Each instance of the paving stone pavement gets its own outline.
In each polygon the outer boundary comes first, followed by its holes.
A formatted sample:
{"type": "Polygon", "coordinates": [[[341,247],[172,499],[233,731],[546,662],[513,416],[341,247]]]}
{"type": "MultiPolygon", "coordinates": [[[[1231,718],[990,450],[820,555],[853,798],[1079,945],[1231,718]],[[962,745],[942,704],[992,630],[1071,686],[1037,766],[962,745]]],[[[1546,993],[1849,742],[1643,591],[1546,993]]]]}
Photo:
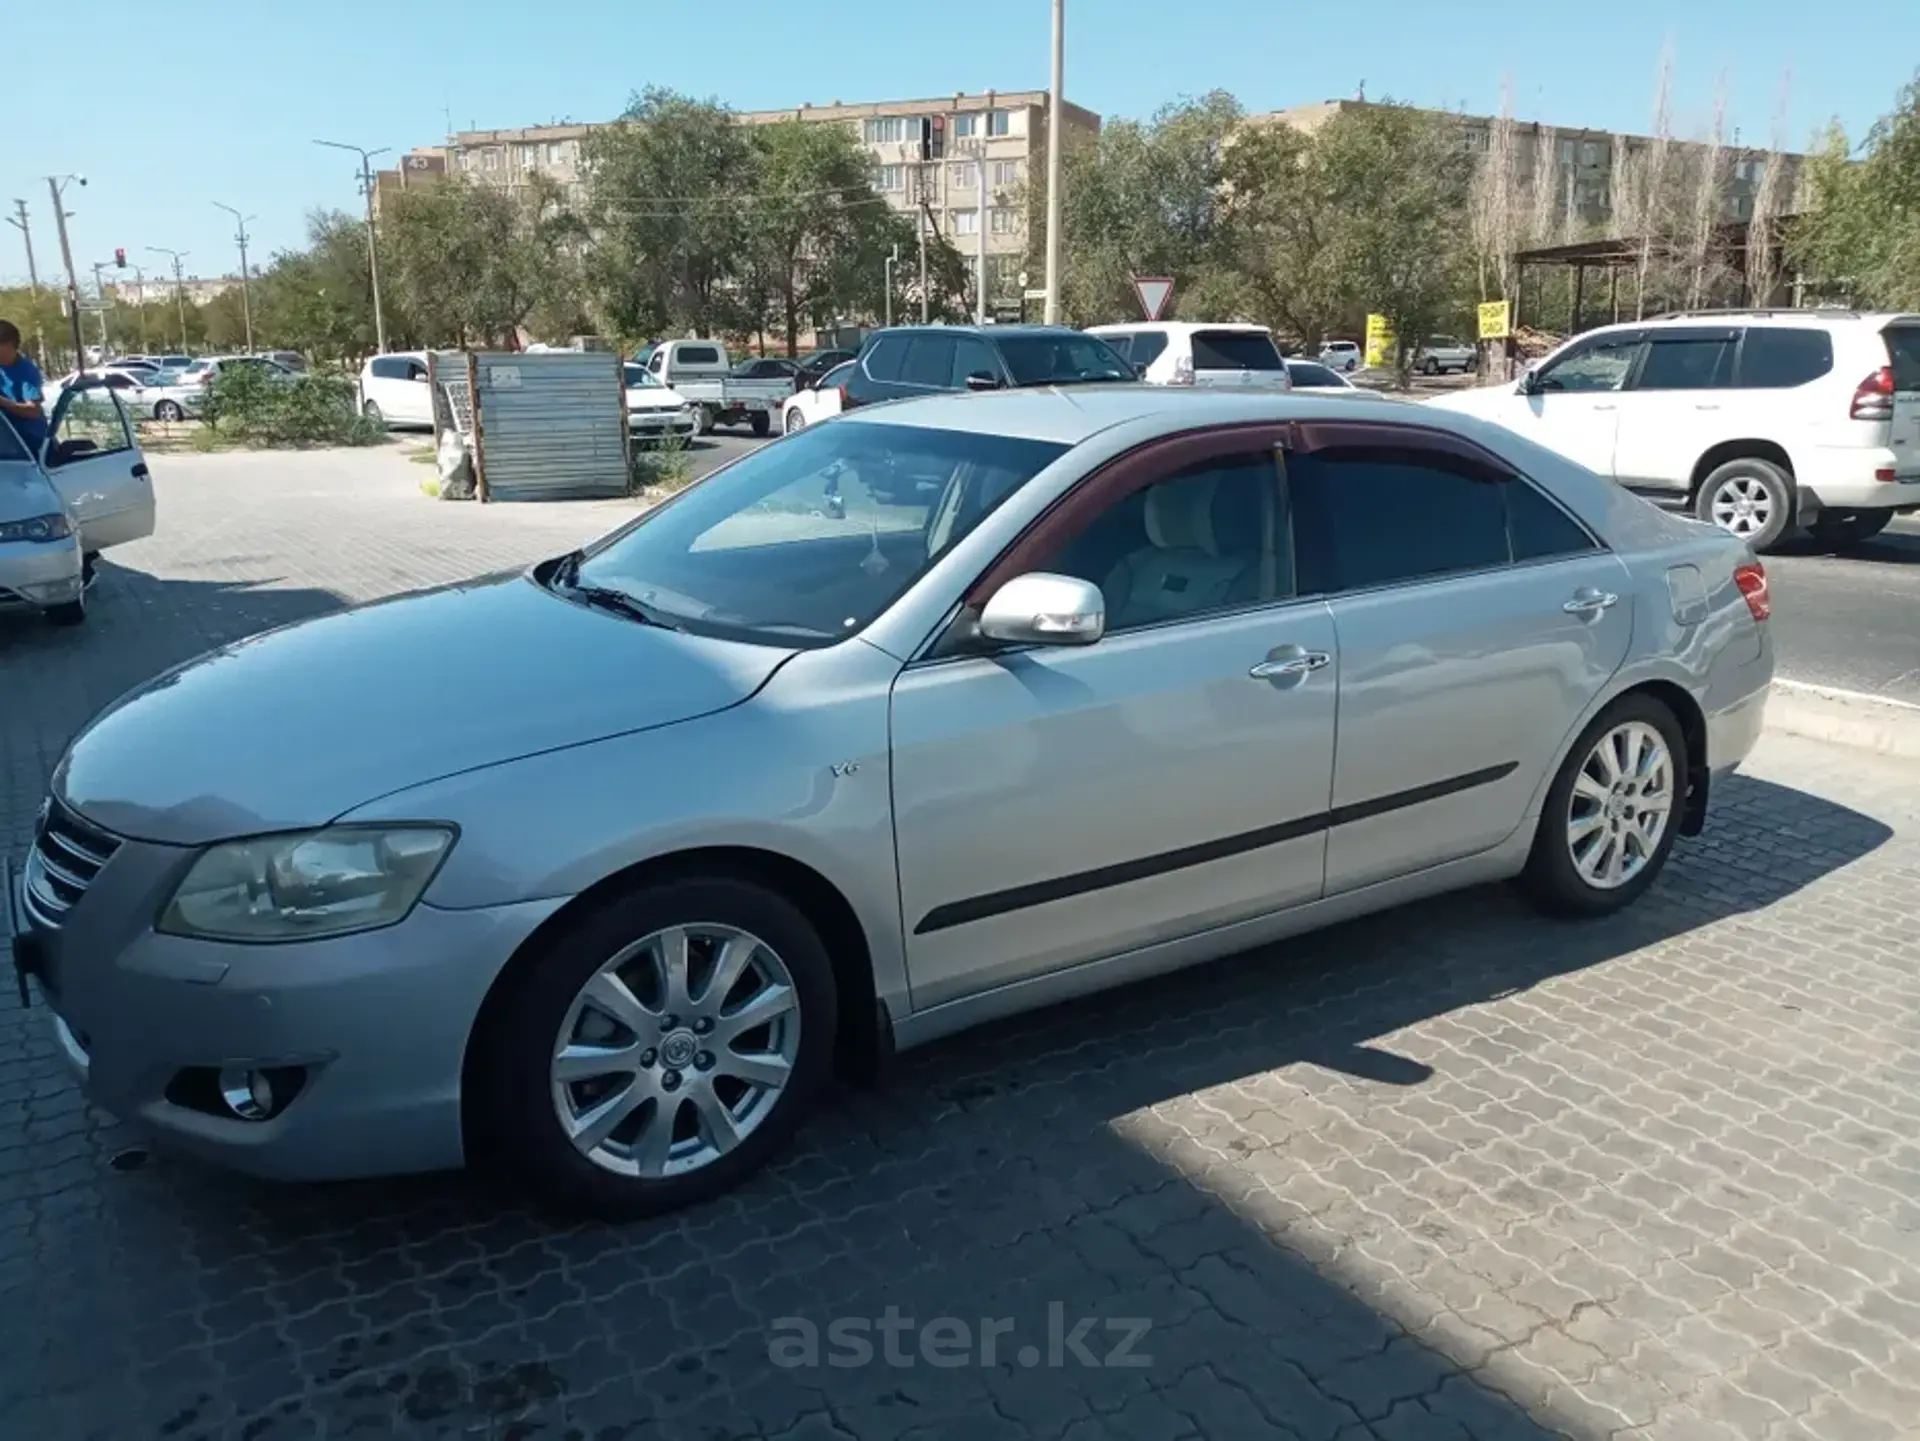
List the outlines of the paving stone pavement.
{"type": "MultiPolygon", "coordinates": [[[[249,1182],[162,1155],[136,1167],[132,1130],[85,1107],[55,1061],[44,1010],[0,1006],[0,1429],[33,1441],[341,1437],[628,1438],[1295,1438],[1306,1440],[1920,1437],[1920,955],[1911,920],[1920,870],[1920,769],[1771,736],[1658,886],[1630,914],[1601,924],[1550,926],[1495,889],[1451,897],[972,1035],[905,1058],[880,1090],[838,1094],[792,1155],[730,1199],[678,1218],[623,1228],[553,1222],[465,1177],[288,1189],[249,1182]]],[[[517,564],[609,527],[618,507],[474,508],[424,502],[390,456],[162,459],[162,535],[114,556],[86,631],[0,625],[0,843],[16,850],[66,736],[124,686],[207,645],[337,604],[517,564]]]]}

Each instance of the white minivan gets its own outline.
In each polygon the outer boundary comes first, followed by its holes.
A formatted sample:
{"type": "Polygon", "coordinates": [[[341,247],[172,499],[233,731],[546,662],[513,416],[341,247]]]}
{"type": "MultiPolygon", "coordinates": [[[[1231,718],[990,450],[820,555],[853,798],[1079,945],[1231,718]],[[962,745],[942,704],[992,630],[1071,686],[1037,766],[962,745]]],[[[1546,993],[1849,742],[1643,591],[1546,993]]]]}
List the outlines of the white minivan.
{"type": "Polygon", "coordinates": [[[1140,378],[1151,384],[1186,386],[1254,386],[1282,390],[1291,389],[1287,365],[1269,330],[1265,326],[1237,323],[1156,322],[1139,324],[1111,324],[1086,327],[1085,333],[1099,337],[1133,365],[1140,378]]]}
{"type": "Polygon", "coordinates": [[[432,397],[425,352],[405,352],[374,355],[364,363],[359,382],[362,412],[370,419],[394,427],[430,428],[433,423],[432,397]]]}
{"type": "Polygon", "coordinates": [[[1875,536],[1899,512],[1920,509],[1920,315],[1875,314],[1848,310],[1693,312],[1597,328],[1577,336],[1533,367],[1519,382],[1436,397],[1425,403],[1482,416],[1636,490],[1683,500],[1693,514],[1742,536],[1758,551],[1769,551],[1804,525],[1824,545],[1846,545],[1875,536]]]}

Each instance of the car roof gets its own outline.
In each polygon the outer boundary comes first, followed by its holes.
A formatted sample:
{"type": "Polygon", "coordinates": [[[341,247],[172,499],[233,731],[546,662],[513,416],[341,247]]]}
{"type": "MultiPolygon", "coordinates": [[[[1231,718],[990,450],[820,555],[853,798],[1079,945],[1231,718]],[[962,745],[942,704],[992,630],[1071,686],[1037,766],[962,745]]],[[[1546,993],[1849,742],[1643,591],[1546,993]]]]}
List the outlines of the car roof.
{"type": "Polygon", "coordinates": [[[943,335],[970,334],[986,338],[1016,336],[1061,336],[1088,333],[1068,326],[1051,326],[1040,324],[1018,325],[929,324],[889,327],[874,331],[868,338],[868,343],[886,337],[916,334],[932,334],[943,335]]]}
{"type": "Polygon", "coordinates": [[[1086,333],[1099,334],[1155,330],[1188,335],[1202,331],[1220,331],[1271,334],[1271,328],[1257,323],[1233,322],[1142,321],[1108,323],[1086,327],[1086,333]]]}
{"type": "MultiPolygon", "coordinates": [[[[984,392],[951,392],[861,407],[839,418],[853,424],[894,424],[991,434],[1074,446],[1115,425],[1149,419],[1159,421],[1168,432],[1194,427],[1248,422],[1352,418],[1352,401],[1335,396],[1265,391],[1249,395],[1223,389],[1154,386],[1125,383],[1040,387],[984,392]]],[[[1469,417],[1383,397],[1383,406],[1368,406],[1367,420],[1393,419],[1479,438],[1483,432],[1469,417]]]]}
{"type": "Polygon", "coordinates": [[[1665,313],[1638,320],[1613,323],[1581,332],[1580,338],[1595,334],[1618,334],[1651,329],[1715,327],[1719,326],[1823,328],[1834,329],[1868,328],[1877,331],[1891,324],[1920,324],[1920,314],[1866,311],[1836,308],[1806,309],[1716,309],[1665,313]]]}

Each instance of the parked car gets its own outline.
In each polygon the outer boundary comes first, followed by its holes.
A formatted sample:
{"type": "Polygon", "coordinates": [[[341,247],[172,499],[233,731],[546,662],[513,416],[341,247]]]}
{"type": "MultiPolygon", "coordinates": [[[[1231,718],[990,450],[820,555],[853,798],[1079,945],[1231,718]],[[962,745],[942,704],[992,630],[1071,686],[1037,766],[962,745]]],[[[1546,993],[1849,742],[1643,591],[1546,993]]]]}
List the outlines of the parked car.
{"type": "Polygon", "coordinates": [[[698,433],[703,434],[720,425],[750,424],[755,435],[767,435],[780,404],[792,391],[791,375],[747,379],[730,376],[731,365],[724,345],[715,340],[676,340],[659,343],[648,352],[643,366],[661,383],[685,396],[694,406],[698,433]]]}
{"type": "Polygon", "coordinates": [[[841,406],[848,410],[872,403],[958,390],[986,391],[1037,386],[1135,381],[1134,369],[1102,338],[1062,327],[996,326],[911,326],[877,330],[867,340],[842,387],[841,406]]]}
{"type": "Polygon", "coordinates": [[[1289,385],[1288,368],[1268,328],[1249,324],[1205,324],[1166,322],[1143,325],[1101,325],[1089,327],[1086,333],[1099,336],[1125,357],[1148,383],[1165,385],[1260,386],[1285,390],[1289,385]]]}
{"type": "Polygon", "coordinates": [[[816,385],[829,372],[854,359],[859,352],[853,349],[835,348],[818,351],[802,359],[798,366],[795,378],[795,393],[816,385]]]}
{"type": "Polygon", "coordinates": [[[372,356],[365,361],[359,378],[360,409],[369,419],[384,423],[390,428],[430,428],[433,424],[433,409],[426,352],[398,352],[372,356]]]}
{"type": "Polygon", "coordinates": [[[156,521],[156,505],[148,468],[116,389],[91,373],[67,386],[50,404],[48,439],[37,456],[29,452],[9,421],[0,416],[0,607],[24,605],[45,611],[58,624],[77,624],[85,618],[85,584],[90,583],[101,551],[152,535],[156,521]],[[77,559],[81,589],[69,589],[69,552],[77,559]],[[50,486],[60,504],[50,509],[41,482],[50,486]]]}
{"type": "Polygon", "coordinates": [[[797,362],[781,357],[753,357],[737,362],[730,373],[733,378],[747,380],[781,379],[791,382],[798,369],[797,362]]]}
{"type": "Polygon", "coordinates": [[[783,432],[790,434],[839,414],[844,406],[844,387],[853,370],[853,363],[848,361],[834,367],[781,404],[781,425],[783,432]]]}
{"type": "MultiPolygon", "coordinates": [[[[162,421],[177,422],[199,414],[205,402],[205,387],[186,378],[182,372],[153,369],[125,370],[115,367],[87,372],[88,380],[113,392],[128,412],[137,419],[151,418],[162,421]]],[[[76,377],[69,374],[48,391],[51,399],[74,383],[76,377]]]]}
{"type": "Polygon", "coordinates": [[[659,439],[671,436],[690,437],[695,431],[697,423],[691,403],[676,391],[663,385],[638,364],[628,362],[622,367],[630,432],[637,438],[659,439]]]}
{"type": "Polygon", "coordinates": [[[1727,529],[1767,553],[1804,526],[1824,545],[1847,545],[1877,535],[1898,512],[1920,509],[1920,316],[1849,311],[1702,312],[1602,327],[1578,336],[1541,361],[1518,383],[1434,397],[1426,404],[1484,417],[1636,490],[1683,501],[1697,517],[1727,529]]]}
{"type": "Polygon", "coordinates": [[[308,364],[304,356],[297,352],[288,350],[272,350],[262,353],[264,358],[295,374],[302,374],[308,371],[308,364]]]}
{"type": "Polygon", "coordinates": [[[1362,349],[1358,343],[1351,340],[1331,340],[1324,343],[1317,357],[1318,361],[1329,368],[1345,374],[1351,374],[1360,368],[1364,357],[1362,349]]]}
{"type": "Polygon", "coordinates": [[[1463,374],[1473,370],[1477,362],[1477,350],[1474,345],[1451,336],[1440,335],[1429,337],[1416,351],[1412,359],[1413,367],[1425,375],[1437,375],[1456,370],[1463,374]]]}
{"type": "Polygon", "coordinates": [[[1378,396],[1380,392],[1356,386],[1342,374],[1317,361],[1288,356],[1285,362],[1288,374],[1290,388],[1297,390],[1305,389],[1334,390],[1360,395],[1378,396]]]}
{"type": "Polygon", "coordinates": [[[171,354],[155,357],[155,361],[162,369],[183,371],[193,364],[193,357],[183,354],[171,354]]]}
{"type": "Polygon", "coordinates": [[[566,1206],[623,1216],[686,1205],[736,1186],[795,1133],[835,1064],[857,1069],[956,1030],[1453,888],[1513,878],[1549,913],[1602,916],[1639,899],[1759,734],[1772,665],[1766,574],[1739,538],[1655,511],[1585,469],[1473,418],[1392,402],[1127,385],[929,397],[854,411],[748,454],[593,544],[520,572],[285,626],[165,673],[92,720],[61,758],[25,869],[17,959],[50,1004],[57,1047],[94,1103],[215,1162],[293,1180],[496,1163],[566,1206]],[[936,481],[903,506],[883,497],[901,474],[936,481]]]}
{"type": "Polygon", "coordinates": [[[236,367],[262,367],[271,378],[282,381],[291,381],[295,373],[262,355],[236,354],[194,359],[180,374],[183,379],[204,389],[210,388],[214,380],[223,370],[236,367]]]}

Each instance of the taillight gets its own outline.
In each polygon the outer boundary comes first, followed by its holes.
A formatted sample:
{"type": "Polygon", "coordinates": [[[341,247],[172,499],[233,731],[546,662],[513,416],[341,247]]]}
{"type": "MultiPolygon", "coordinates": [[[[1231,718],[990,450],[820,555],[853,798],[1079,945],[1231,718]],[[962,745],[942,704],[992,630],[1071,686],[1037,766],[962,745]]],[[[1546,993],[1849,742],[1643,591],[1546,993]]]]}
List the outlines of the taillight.
{"type": "Polygon", "coordinates": [[[1852,399],[1850,417],[1857,420],[1878,421],[1891,420],[1893,411],[1894,379],[1891,365],[1881,368],[1870,375],[1858,385],[1852,399]]]}
{"type": "Polygon", "coordinates": [[[1763,623],[1770,617],[1771,609],[1769,583],[1763,566],[1758,561],[1738,566],[1734,573],[1736,583],[1754,620],[1763,623]]]}

